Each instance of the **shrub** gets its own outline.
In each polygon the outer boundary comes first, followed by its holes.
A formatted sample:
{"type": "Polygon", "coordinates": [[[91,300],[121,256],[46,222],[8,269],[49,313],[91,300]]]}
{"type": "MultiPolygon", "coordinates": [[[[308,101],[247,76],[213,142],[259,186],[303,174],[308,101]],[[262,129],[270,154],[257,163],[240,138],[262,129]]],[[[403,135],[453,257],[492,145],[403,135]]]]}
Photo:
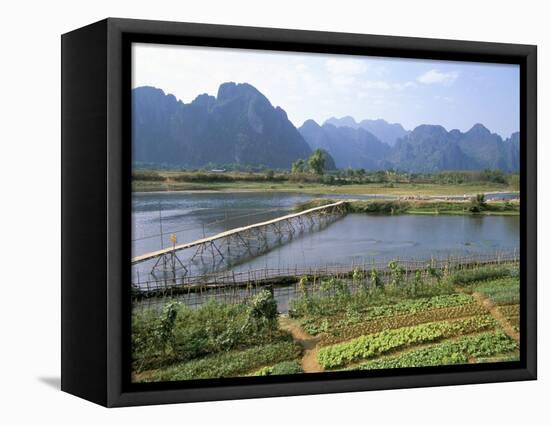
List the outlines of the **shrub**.
{"type": "Polygon", "coordinates": [[[277,315],[278,317],[277,305],[272,292],[268,290],[261,290],[259,293],[252,297],[249,303],[250,308],[249,315],[249,324],[256,330],[262,330],[266,329],[273,332],[277,327],[277,315]]]}
{"type": "Polygon", "coordinates": [[[472,197],[470,206],[469,211],[473,213],[479,213],[485,210],[487,206],[486,202],[485,201],[485,195],[483,194],[478,194],[474,197],[472,197]]]}

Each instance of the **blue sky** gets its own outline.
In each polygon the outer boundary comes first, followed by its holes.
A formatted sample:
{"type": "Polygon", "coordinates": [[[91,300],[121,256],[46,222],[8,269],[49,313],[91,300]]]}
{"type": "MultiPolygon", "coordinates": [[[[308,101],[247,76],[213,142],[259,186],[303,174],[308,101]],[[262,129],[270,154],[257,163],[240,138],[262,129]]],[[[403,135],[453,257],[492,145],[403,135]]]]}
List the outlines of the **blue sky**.
{"type": "Polygon", "coordinates": [[[252,50],[191,47],[143,44],[134,44],[133,49],[133,87],[148,85],[158,87],[187,103],[204,92],[215,96],[220,83],[229,81],[250,83],[267,96],[273,105],[282,107],[297,128],[310,118],[321,124],[328,118],[350,115],[357,120],[382,118],[388,121],[401,123],[408,130],[422,124],[439,124],[450,130],[456,128],[464,132],[477,123],[482,123],[492,131],[506,137],[519,129],[519,66],[424,60],[397,59],[336,55],[257,51],[252,50]]]}

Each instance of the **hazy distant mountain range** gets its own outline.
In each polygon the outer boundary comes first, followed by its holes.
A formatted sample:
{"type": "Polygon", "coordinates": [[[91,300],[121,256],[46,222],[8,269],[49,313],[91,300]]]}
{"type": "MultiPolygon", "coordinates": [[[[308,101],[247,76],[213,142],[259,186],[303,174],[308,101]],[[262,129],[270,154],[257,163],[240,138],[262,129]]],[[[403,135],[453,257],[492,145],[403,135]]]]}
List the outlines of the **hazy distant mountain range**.
{"type": "Polygon", "coordinates": [[[448,132],[440,125],[422,125],[409,132],[399,124],[390,124],[383,120],[364,120],[358,123],[352,117],[332,118],[321,125],[309,119],[298,129],[290,122],[283,108],[273,106],[265,96],[249,84],[224,83],[220,86],[216,97],[203,94],[187,105],[157,88],[143,87],[133,89],[133,161],[137,163],[160,164],[185,167],[201,167],[209,164],[224,165],[234,163],[244,165],[288,168],[299,158],[305,159],[318,147],[330,153],[338,168],[362,168],[370,170],[390,168],[419,172],[430,172],[444,170],[471,170],[497,168],[507,171],[519,170],[519,132],[504,140],[478,123],[465,133],[455,130],[448,132]]]}
{"type": "Polygon", "coordinates": [[[347,116],[340,119],[333,117],[325,121],[325,124],[331,124],[338,127],[362,128],[371,133],[381,141],[391,146],[395,145],[396,141],[404,136],[408,133],[400,123],[389,123],[382,119],[372,120],[362,120],[358,124],[352,116],[347,116]]]}
{"type": "Polygon", "coordinates": [[[337,127],[331,124],[325,124],[321,127],[313,120],[307,120],[298,130],[312,149],[320,148],[330,153],[334,160],[337,168],[345,168],[349,167],[353,168],[376,169],[383,168],[385,160],[391,151],[391,147],[381,141],[371,133],[361,128],[341,127],[337,127]]]}
{"type": "Polygon", "coordinates": [[[225,83],[220,86],[216,97],[202,94],[188,104],[184,104],[171,95],[167,95],[160,89],[149,87],[136,88],[133,92],[133,160],[137,162],[166,164],[191,167],[200,167],[210,163],[221,165],[233,163],[251,165],[263,165],[275,168],[289,168],[296,159],[309,157],[313,151],[287,117],[285,111],[278,107],[274,108],[265,96],[252,86],[248,84],[225,83]]]}

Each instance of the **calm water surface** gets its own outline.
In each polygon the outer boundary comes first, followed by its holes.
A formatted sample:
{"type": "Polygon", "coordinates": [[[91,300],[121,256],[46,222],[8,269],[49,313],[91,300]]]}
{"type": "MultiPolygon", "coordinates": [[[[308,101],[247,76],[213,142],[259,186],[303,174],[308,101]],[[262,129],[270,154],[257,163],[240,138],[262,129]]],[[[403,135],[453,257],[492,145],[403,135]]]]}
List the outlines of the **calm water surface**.
{"type": "MultiPolygon", "coordinates": [[[[423,258],[486,254],[519,249],[519,216],[425,216],[417,215],[383,216],[349,214],[320,231],[303,235],[264,254],[232,267],[235,271],[268,268],[309,267],[337,264],[347,265],[396,258],[423,258]]],[[[133,198],[133,256],[170,246],[170,234],[176,234],[178,244],[192,241],[230,229],[278,217],[290,213],[295,204],[317,197],[309,194],[289,193],[204,193],[134,193],[133,198]]],[[[151,262],[145,262],[134,268],[134,279],[139,272],[140,280],[146,280],[152,266],[151,262]]],[[[193,253],[181,253],[182,261],[188,259],[193,253]]],[[[348,198],[357,196],[342,196],[348,198]]]]}

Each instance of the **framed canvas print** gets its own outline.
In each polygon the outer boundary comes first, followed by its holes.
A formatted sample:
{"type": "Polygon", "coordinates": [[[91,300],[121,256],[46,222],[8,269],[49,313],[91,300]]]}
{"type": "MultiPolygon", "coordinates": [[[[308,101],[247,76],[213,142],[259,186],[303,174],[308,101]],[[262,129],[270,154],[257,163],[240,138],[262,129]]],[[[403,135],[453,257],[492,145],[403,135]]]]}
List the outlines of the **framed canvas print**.
{"type": "Polygon", "coordinates": [[[107,19],[62,36],[62,390],[107,406],[119,406],[536,379],[536,46],[118,19],[107,19]]]}

